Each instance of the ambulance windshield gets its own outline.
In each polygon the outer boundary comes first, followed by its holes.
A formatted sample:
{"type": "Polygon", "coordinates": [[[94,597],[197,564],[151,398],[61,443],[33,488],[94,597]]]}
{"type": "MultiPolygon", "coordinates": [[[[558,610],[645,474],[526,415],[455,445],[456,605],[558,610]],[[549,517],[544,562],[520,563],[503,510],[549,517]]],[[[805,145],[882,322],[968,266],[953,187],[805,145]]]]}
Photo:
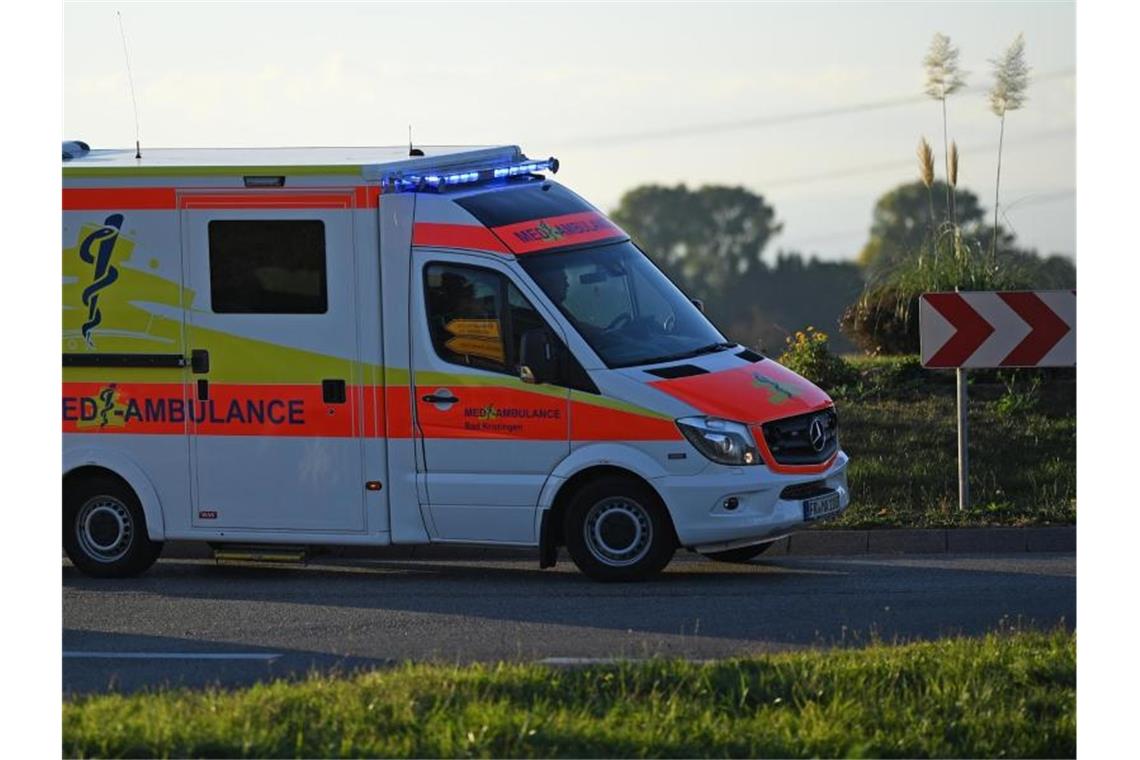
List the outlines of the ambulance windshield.
{"type": "Polygon", "coordinates": [[[519,256],[521,265],[607,365],[612,368],[663,362],[717,351],[732,346],[681,291],[631,242],[624,242],[575,251],[519,256]]]}

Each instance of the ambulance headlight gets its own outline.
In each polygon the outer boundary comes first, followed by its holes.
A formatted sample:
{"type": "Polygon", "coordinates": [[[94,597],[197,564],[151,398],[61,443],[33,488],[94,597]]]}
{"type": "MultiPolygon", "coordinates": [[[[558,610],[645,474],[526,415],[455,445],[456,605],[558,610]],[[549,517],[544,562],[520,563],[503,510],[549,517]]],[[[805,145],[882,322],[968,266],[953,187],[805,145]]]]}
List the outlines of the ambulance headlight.
{"type": "Polygon", "coordinates": [[[762,461],[752,434],[746,425],[736,422],[710,417],[687,417],[676,420],[679,428],[690,443],[709,459],[717,463],[736,466],[745,465],[761,465],[762,461]]]}

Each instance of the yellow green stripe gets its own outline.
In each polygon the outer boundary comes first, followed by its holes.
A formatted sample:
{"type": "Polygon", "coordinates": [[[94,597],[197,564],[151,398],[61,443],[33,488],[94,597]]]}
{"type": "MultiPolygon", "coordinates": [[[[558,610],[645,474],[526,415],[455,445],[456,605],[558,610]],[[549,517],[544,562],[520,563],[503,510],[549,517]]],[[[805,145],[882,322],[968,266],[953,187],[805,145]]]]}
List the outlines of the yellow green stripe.
{"type": "MultiPolygon", "coordinates": [[[[417,386],[437,385],[496,387],[504,387],[559,398],[567,398],[567,388],[546,384],[530,384],[508,375],[498,375],[493,377],[433,371],[422,371],[414,373],[417,386]]],[[[638,415],[668,420],[673,417],[631,403],[595,394],[570,390],[570,398],[576,402],[638,415]]],[[[407,383],[406,374],[399,383],[389,380],[390,385],[407,383]]],[[[385,377],[390,377],[395,370],[388,368],[385,377]]]]}

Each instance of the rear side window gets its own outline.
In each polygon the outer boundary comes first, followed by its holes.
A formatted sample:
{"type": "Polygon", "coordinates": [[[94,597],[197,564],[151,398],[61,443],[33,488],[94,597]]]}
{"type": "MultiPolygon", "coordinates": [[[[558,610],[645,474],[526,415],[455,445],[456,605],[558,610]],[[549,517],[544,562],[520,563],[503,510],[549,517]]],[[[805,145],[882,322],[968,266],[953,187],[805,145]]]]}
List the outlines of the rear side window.
{"type": "Polygon", "coordinates": [[[322,314],[328,311],[325,237],[324,222],[317,220],[214,220],[208,226],[210,270],[211,306],[214,313],[275,314],[322,314]]]}

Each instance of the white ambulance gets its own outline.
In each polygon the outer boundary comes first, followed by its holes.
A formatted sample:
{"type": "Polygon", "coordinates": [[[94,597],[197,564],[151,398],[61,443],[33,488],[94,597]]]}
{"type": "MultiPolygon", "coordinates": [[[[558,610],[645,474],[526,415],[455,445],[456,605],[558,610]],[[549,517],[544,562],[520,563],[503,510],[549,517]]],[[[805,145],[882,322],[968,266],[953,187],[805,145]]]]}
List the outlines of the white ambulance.
{"type": "Polygon", "coordinates": [[[459,544],[535,547],[541,568],[553,565],[560,545],[592,579],[641,578],[663,569],[679,546],[725,561],[746,561],[788,532],[846,509],[849,497],[834,405],[823,391],[771,360],[726,339],[617,226],[574,193],[548,179],[558,161],[529,159],[515,146],[489,147],[145,150],[97,150],[77,141],[63,144],[63,545],[76,568],[96,576],[128,576],[149,568],[167,540],[207,542],[216,548],[289,555],[322,545],[459,544]]]}

